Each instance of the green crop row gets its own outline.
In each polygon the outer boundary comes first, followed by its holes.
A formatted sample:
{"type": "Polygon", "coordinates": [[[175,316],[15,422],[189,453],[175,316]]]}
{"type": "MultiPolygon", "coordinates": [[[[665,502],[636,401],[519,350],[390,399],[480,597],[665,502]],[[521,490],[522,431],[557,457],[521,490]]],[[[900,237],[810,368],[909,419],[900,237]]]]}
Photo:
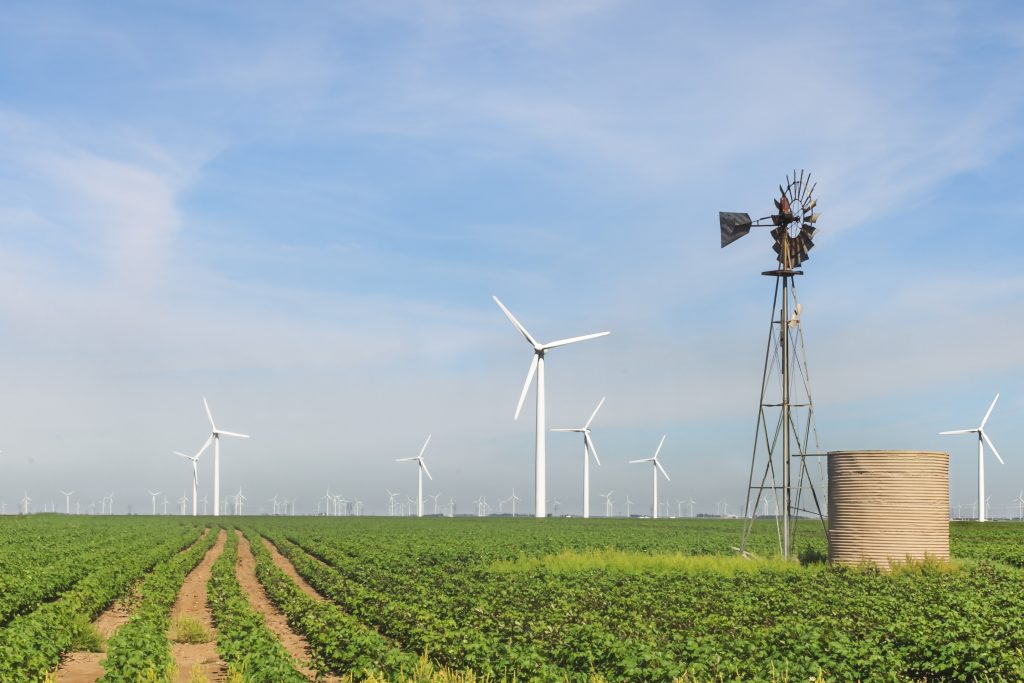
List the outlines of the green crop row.
{"type": "Polygon", "coordinates": [[[221,555],[213,565],[207,591],[214,623],[217,629],[217,649],[231,670],[241,675],[249,683],[277,683],[302,682],[306,680],[295,668],[293,659],[283,647],[274,634],[267,629],[263,617],[252,608],[237,582],[236,571],[238,544],[238,536],[234,533],[229,533],[227,542],[221,555]]]}
{"type": "Polygon", "coordinates": [[[258,534],[250,529],[246,532],[256,563],[256,574],[271,600],[286,617],[291,628],[305,636],[310,645],[314,668],[321,674],[347,674],[358,678],[373,674],[398,680],[418,665],[416,657],[397,648],[376,631],[364,625],[333,603],[314,599],[301,590],[287,575],[276,566],[258,534]]]}
{"type": "Polygon", "coordinates": [[[148,677],[158,680],[170,680],[173,673],[173,660],[167,636],[170,612],[185,578],[216,542],[217,531],[208,532],[189,548],[159,565],[144,579],[139,588],[140,604],[129,620],[123,624],[108,642],[106,660],[102,663],[106,671],[101,680],[105,683],[135,683],[148,677]]]}
{"type": "Polygon", "coordinates": [[[3,680],[39,681],[58,664],[60,655],[71,647],[76,635],[75,623],[84,615],[89,619],[94,618],[111,602],[127,592],[131,585],[154,565],[192,543],[198,535],[198,530],[166,526],[162,534],[131,540],[123,539],[112,556],[57,600],[40,605],[35,611],[16,618],[0,631],[0,670],[7,677],[3,680]]]}

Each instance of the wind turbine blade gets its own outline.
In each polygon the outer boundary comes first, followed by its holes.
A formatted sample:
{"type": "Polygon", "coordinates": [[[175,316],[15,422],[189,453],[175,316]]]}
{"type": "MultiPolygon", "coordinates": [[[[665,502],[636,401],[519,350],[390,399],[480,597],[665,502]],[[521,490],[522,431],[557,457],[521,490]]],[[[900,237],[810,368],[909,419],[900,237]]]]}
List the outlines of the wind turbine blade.
{"type": "Polygon", "coordinates": [[[205,397],[203,397],[204,408],[209,420],[211,425],[212,431],[216,431],[216,429],[212,414],[207,401],[205,397]]]}
{"type": "Polygon", "coordinates": [[[979,429],[983,429],[989,418],[999,398],[999,394],[997,393],[993,401],[985,415],[980,425],[979,429]]]}
{"type": "Polygon", "coordinates": [[[526,380],[524,384],[522,392],[518,402],[514,417],[517,421],[527,395],[528,391],[538,367],[539,355],[535,353],[531,362],[526,380]]]}
{"type": "Polygon", "coordinates": [[[432,434],[429,434],[419,454],[419,458],[423,458],[422,457],[432,436],[432,434]]]}
{"type": "Polygon", "coordinates": [[[595,417],[605,401],[605,397],[602,398],[583,428],[585,429],[589,428],[595,417]]]}
{"type": "Polygon", "coordinates": [[[597,454],[596,449],[590,436],[588,432],[584,432],[584,437],[586,446],[588,447],[596,462],[600,466],[600,461],[597,454]]]}
{"type": "Polygon", "coordinates": [[[654,458],[647,458],[645,459],[641,459],[628,461],[630,465],[631,464],[639,463],[650,462],[654,460],[654,458]]]}
{"type": "Polygon", "coordinates": [[[583,432],[584,430],[580,428],[563,428],[553,429],[555,428],[548,430],[554,432],[583,432]]]}
{"type": "Polygon", "coordinates": [[[497,297],[492,295],[493,299],[512,323],[524,336],[529,343],[535,347],[539,345],[536,341],[519,321],[515,317],[502,303],[497,297]]]}
{"type": "Polygon", "coordinates": [[[569,344],[583,341],[605,336],[611,333],[609,331],[602,332],[554,341],[543,345],[542,348],[546,350],[569,344]]]}
{"type": "Polygon", "coordinates": [[[404,458],[396,459],[396,462],[414,461],[419,459],[416,457],[407,457],[409,458],[404,458]]]}
{"type": "Polygon", "coordinates": [[[992,442],[984,431],[979,431],[984,440],[992,451],[995,456],[1000,463],[1001,464],[1005,464],[1005,463],[994,446],[992,442]]]}
{"type": "Polygon", "coordinates": [[[944,431],[939,433],[941,435],[949,435],[964,434],[973,433],[979,430],[975,429],[965,429],[961,430],[944,431]]]}
{"type": "Polygon", "coordinates": [[[232,436],[241,438],[245,438],[247,439],[252,437],[244,434],[225,431],[219,431],[218,434],[221,435],[232,436]]]}
{"type": "Polygon", "coordinates": [[[422,458],[420,459],[419,460],[419,465],[423,468],[424,472],[432,482],[432,477],[426,465],[424,460],[422,458]]]}
{"type": "Polygon", "coordinates": [[[655,465],[661,472],[664,475],[665,479],[670,481],[670,477],[667,474],[667,473],[658,460],[655,459],[654,462],[655,465]]]}
{"type": "Polygon", "coordinates": [[[212,434],[211,434],[204,443],[204,444],[194,456],[198,459],[202,454],[212,443],[214,438],[212,434]]]}
{"type": "Polygon", "coordinates": [[[192,456],[187,455],[183,453],[177,451],[173,451],[173,454],[177,455],[184,458],[191,459],[192,456]]]}
{"type": "Polygon", "coordinates": [[[658,456],[663,445],[667,435],[663,435],[663,436],[660,442],[652,459],[657,461],[657,456],[658,456]]]}

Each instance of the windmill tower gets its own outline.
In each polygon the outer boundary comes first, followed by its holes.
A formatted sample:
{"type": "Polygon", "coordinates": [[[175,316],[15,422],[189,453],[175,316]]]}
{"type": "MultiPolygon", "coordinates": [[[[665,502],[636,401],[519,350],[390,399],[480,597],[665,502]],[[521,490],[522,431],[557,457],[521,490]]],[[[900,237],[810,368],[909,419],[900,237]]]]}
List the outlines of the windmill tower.
{"type": "Polygon", "coordinates": [[[796,300],[796,277],[803,274],[799,268],[809,257],[818,218],[811,175],[801,170],[779,186],[779,198],[774,200],[777,213],[753,221],[747,213],[720,212],[721,246],[725,247],[748,233],[752,227],[770,227],[778,268],[761,273],[775,280],[773,304],[744,515],[745,519],[741,550],[745,550],[758,505],[763,497],[771,496],[777,511],[776,520],[781,555],[786,559],[792,557],[795,545],[795,521],[802,513],[816,516],[825,524],[819,501],[807,463],[809,442],[812,437],[817,448],[817,438],[801,321],[802,306],[796,300]]]}

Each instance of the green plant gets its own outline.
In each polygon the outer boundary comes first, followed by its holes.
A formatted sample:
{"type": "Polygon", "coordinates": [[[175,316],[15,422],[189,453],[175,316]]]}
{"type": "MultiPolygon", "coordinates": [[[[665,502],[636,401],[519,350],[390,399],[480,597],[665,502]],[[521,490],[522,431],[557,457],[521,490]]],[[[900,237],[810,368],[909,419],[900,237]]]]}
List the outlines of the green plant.
{"type": "Polygon", "coordinates": [[[210,633],[199,620],[192,617],[185,616],[181,616],[174,619],[171,625],[170,638],[173,642],[191,644],[197,644],[209,642],[212,637],[210,633]]]}

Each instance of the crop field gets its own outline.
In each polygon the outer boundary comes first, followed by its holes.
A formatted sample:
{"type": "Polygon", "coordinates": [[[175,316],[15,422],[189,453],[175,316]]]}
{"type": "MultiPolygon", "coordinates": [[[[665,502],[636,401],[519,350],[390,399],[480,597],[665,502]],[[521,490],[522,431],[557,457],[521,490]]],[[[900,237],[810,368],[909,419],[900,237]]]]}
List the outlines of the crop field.
{"type": "Polygon", "coordinates": [[[800,564],[773,559],[774,530],[767,522],[753,540],[754,560],[736,556],[739,521],[700,520],[304,518],[73,517],[41,515],[0,518],[0,680],[200,681],[205,680],[541,681],[890,680],[1023,680],[1024,671],[1024,524],[952,524],[953,562],[903,566],[891,572],[827,565],[821,526],[801,525],[800,564]]]}

